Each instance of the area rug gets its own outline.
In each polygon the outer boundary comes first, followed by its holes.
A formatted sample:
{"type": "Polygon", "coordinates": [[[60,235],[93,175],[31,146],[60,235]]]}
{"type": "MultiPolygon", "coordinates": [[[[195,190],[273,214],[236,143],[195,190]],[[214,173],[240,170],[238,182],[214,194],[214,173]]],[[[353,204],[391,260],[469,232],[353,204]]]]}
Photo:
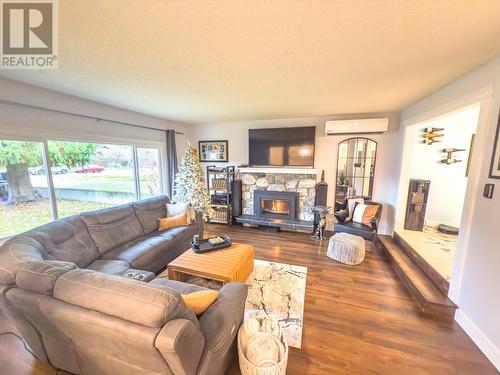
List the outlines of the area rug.
{"type": "Polygon", "coordinates": [[[301,349],[305,292],[307,272],[307,267],[271,262],[260,260],[254,260],[254,271],[247,280],[248,290],[248,295],[246,303],[246,316],[259,312],[276,318],[284,331],[285,337],[290,347],[301,349]]]}
{"type": "MultiPolygon", "coordinates": [[[[254,260],[254,270],[245,283],[248,287],[245,316],[247,317],[254,314],[264,314],[276,318],[284,331],[285,337],[290,347],[301,349],[304,305],[307,271],[307,267],[259,260],[254,260]]],[[[220,289],[221,283],[192,276],[187,282],[213,289],[220,289]]]]}

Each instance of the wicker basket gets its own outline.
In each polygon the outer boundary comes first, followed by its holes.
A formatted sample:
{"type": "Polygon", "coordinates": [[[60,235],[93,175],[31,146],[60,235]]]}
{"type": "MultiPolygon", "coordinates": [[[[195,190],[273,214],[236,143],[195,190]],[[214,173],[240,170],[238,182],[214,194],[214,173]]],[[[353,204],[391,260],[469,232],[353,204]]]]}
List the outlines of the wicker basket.
{"type": "MultiPolygon", "coordinates": [[[[241,334],[240,336],[241,328],[238,334],[238,352],[239,362],[240,368],[242,375],[285,375],[286,371],[288,356],[288,345],[284,337],[282,328],[280,331],[279,336],[279,340],[283,345],[284,351],[281,356],[281,360],[277,363],[271,366],[261,367],[255,365],[247,359],[242,349],[241,342],[241,334]]],[[[258,319],[261,324],[265,317],[264,317],[253,316],[258,319]]]]}

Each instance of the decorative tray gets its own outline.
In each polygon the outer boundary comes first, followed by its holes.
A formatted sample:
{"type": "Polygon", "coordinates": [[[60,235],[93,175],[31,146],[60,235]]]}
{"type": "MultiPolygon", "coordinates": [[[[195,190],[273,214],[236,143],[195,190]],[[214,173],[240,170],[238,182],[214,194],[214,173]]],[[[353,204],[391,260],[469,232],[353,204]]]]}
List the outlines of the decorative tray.
{"type": "Polygon", "coordinates": [[[209,241],[209,239],[205,239],[199,240],[199,244],[197,246],[193,245],[193,242],[191,242],[191,247],[195,253],[203,253],[221,249],[230,247],[232,243],[231,244],[231,240],[228,236],[224,235],[225,236],[218,236],[224,239],[224,242],[219,244],[212,245],[209,241]]]}

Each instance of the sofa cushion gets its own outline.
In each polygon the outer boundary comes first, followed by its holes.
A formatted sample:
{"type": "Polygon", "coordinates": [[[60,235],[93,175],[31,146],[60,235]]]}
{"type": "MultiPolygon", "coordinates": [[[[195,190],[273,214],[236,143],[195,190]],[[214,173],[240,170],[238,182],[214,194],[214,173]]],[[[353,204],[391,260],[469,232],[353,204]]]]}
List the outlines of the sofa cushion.
{"type": "Polygon", "coordinates": [[[167,216],[166,204],[170,202],[168,197],[164,196],[159,196],[131,203],[134,210],[137,218],[142,226],[144,234],[148,234],[158,229],[158,219],[162,218],[167,216]]]}
{"type": "Polygon", "coordinates": [[[25,235],[30,237],[41,243],[47,252],[56,260],[75,263],[79,268],[84,268],[90,264],[93,260],[98,259],[100,255],[83,221],[77,216],[71,216],[66,218],[43,225],[28,232],[25,235]]]}
{"type": "Polygon", "coordinates": [[[112,259],[123,260],[129,263],[133,269],[144,269],[148,270],[148,266],[167,252],[173,246],[173,242],[166,238],[158,236],[144,236],[119,246],[109,251],[103,255],[103,259],[112,259]]]}
{"type": "Polygon", "coordinates": [[[54,292],[54,297],[64,302],[96,311],[149,327],[157,328],[161,327],[169,320],[179,318],[188,319],[198,324],[196,317],[185,305],[178,292],[160,285],[153,285],[121,277],[108,275],[88,270],[74,270],[65,274],[57,280],[54,292]]]}
{"type": "Polygon", "coordinates": [[[335,232],[340,233],[346,233],[359,236],[365,239],[369,240],[373,240],[374,236],[375,236],[376,230],[369,226],[359,223],[350,221],[342,223],[335,224],[335,232]]]}
{"type": "Polygon", "coordinates": [[[139,221],[135,215],[134,209],[129,205],[124,205],[81,214],[79,214],[87,227],[88,231],[101,255],[114,248],[138,238],[144,235],[142,227],[139,221]]]}
{"type": "Polygon", "coordinates": [[[121,260],[110,260],[98,259],[91,263],[86,269],[92,270],[112,275],[116,275],[121,276],[126,270],[130,269],[130,265],[127,261],[121,260]]]}
{"type": "Polygon", "coordinates": [[[32,261],[40,261],[46,259],[51,259],[50,255],[45,250],[41,244],[32,238],[23,235],[19,235],[8,240],[0,247],[0,284],[7,285],[15,284],[15,276],[20,267],[32,261]]]}
{"type": "Polygon", "coordinates": [[[194,234],[197,234],[196,231],[197,228],[195,224],[191,224],[186,226],[171,228],[165,230],[159,231],[154,232],[152,235],[162,237],[169,240],[176,242],[176,243],[191,240],[194,234]]]}
{"type": "Polygon", "coordinates": [[[46,261],[30,262],[22,266],[18,271],[16,275],[16,283],[18,287],[28,290],[48,295],[52,295],[56,280],[65,273],[69,271],[77,268],[74,263],[57,261],[44,260],[46,261]]]}

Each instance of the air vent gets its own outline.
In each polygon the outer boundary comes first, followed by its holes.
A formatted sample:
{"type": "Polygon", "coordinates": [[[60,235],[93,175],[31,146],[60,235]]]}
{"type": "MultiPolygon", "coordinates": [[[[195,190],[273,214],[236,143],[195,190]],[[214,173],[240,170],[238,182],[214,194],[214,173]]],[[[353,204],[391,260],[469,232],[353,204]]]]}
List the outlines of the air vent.
{"type": "Polygon", "coordinates": [[[361,119],[339,120],[326,121],[325,126],[325,135],[351,134],[359,134],[382,133],[386,132],[388,129],[389,118],[375,118],[373,119],[361,119]]]}

